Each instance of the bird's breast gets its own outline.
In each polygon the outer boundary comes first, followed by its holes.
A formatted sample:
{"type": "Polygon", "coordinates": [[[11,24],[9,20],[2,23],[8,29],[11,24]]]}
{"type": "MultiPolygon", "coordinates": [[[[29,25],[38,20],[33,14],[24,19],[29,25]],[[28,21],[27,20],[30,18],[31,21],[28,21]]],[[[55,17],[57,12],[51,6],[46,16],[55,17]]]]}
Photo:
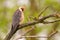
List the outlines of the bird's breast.
{"type": "Polygon", "coordinates": [[[22,24],[24,20],[24,14],[25,13],[21,12],[20,23],[18,24],[22,24]]]}

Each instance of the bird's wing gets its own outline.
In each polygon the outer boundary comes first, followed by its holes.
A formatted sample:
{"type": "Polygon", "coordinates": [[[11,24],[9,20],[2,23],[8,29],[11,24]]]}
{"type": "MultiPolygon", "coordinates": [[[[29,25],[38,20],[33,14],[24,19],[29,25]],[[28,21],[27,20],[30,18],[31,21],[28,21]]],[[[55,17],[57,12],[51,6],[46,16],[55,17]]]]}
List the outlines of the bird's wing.
{"type": "Polygon", "coordinates": [[[12,23],[13,28],[14,27],[18,25],[19,25],[21,16],[21,11],[18,9],[17,9],[13,16],[12,23]]]}
{"type": "Polygon", "coordinates": [[[20,20],[21,16],[21,13],[19,9],[17,9],[13,16],[12,22],[12,26],[11,30],[7,36],[6,36],[5,40],[10,40],[10,39],[17,30],[20,20]]]}

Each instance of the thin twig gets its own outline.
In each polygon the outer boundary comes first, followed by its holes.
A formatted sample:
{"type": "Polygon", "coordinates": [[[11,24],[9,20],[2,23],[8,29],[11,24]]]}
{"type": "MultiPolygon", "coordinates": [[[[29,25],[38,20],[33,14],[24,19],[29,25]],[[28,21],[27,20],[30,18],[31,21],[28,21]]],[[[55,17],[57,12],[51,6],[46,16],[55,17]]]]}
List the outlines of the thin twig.
{"type": "MultiPolygon", "coordinates": [[[[21,38],[49,38],[46,36],[21,36],[21,38]]],[[[20,38],[19,37],[19,39],[20,39],[20,38]]]]}
{"type": "Polygon", "coordinates": [[[26,31],[26,32],[16,39],[17,40],[23,38],[23,36],[24,36],[28,33],[32,31],[34,28],[30,28],[30,29],[26,31]]]}
{"type": "Polygon", "coordinates": [[[54,20],[56,21],[47,22],[49,21],[45,21],[42,23],[46,24],[53,23],[60,21],[60,20],[54,20]]]}
{"type": "MultiPolygon", "coordinates": [[[[48,36],[21,36],[21,38],[32,38],[30,37],[35,38],[48,38],[53,36],[57,33],[59,32],[57,31],[54,32],[47,37],[48,36]]],[[[19,39],[20,39],[20,38],[19,37],[19,39]]]]}
{"type": "Polygon", "coordinates": [[[34,28],[31,28],[27,30],[22,36],[24,36],[28,33],[32,31],[34,28]]]}
{"type": "Polygon", "coordinates": [[[22,36],[19,38],[17,39],[26,38],[49,38],[53,36],[57,33],[58,33],[58,31],[54,31],[53,33],[48,36],[22,36]]]}
{"type": "Polygon", "coordinates": [[[43,12],[50,6],[48,6],[45,8],[39,13],[38,18],[43,14],[43,12]]]}
{"type": "Polygon", "coordinates": [[[57,31],[55,31],[49,35],[49,38],[53,36],[57,33],[59,32],[57,31]]]}

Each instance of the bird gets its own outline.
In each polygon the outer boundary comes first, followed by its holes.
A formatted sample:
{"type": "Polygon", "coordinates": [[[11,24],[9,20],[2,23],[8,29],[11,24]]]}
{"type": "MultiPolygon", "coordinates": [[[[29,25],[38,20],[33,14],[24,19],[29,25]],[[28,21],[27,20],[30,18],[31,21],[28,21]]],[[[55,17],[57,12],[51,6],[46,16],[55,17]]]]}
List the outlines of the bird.
{"type": "Polygon", "coordinates": [[[10,40],[14,34],[15,34],[18,29],[19,25],[21,25],[23,23],[24,19],[24,11],[25,7],[23,6],[21,7],[19,7],[15,12],[13,15],[12,22],[12,26],[10,31],[6,37],[5,40],[10,40]]]}

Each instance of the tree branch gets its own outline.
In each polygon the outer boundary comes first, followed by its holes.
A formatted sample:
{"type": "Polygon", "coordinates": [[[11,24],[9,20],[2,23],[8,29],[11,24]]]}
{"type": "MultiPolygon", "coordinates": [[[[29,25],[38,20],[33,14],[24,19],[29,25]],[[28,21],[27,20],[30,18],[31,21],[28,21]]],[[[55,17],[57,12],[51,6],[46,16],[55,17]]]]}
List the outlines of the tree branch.
{"type": "Polygon", "coordinates": [[[51,14],[53,15],[49,15],[41,18],[35,21],[26,23],[24,24],[19,25],[19,29],[29,26],[30,26],[40,23],[44,23],[44,19],[45,20],[48,18],[53,17],[57,17],[55,15],[57,14],[51,14]]]}
{"type": "Polygon", "coordinates": [[[60,21],[60,20],[54,20],[56,21],[47,22],[49,21],[45,22],[46,21],[42,22],[45,24],[54,23],[60,21]]]}
{"type": "Polygon", "coordinates": [[[22,36],[17,39],[26,38],[32,38],[30,37],[35,38],[49,38],[53,36],[59,32],[57,31],[54,32],[48,36],[22,36]]]}
{"type": "MultiPolygon", "coordinates": [[[[46,18],[55,17],[60,17],[60,14],[56,15],[58,14],[51,14],[53,15],[49,15],[41,18],[35,21],[30,22],[23,24],[19,25],[18,28],[19,29],[21,29],[25,27],[34,25],[40,23],[44,23],[44,20],[48,19],[46,18]]],[[[13,36],[12,34],[11,38],[13,36]]],[[[5,38],[8,39],[8,37],[5,38]]],[[[52,21],[51,23],[53,23],[52,21]]],[[[16,34],[16,31],[15,32],[16,34]]],[[[8,35],[9,35],[9,34],[8,33],[8,35]]],[[[10,40],[10,39],[9,38],[9,40],[10,40]]]]}
{"type": "Polygon", "coordinates": [[[57,33],[59,32],[57,31],[55,31],[48,36],[49,38],[53,36],[57,33]]]}

